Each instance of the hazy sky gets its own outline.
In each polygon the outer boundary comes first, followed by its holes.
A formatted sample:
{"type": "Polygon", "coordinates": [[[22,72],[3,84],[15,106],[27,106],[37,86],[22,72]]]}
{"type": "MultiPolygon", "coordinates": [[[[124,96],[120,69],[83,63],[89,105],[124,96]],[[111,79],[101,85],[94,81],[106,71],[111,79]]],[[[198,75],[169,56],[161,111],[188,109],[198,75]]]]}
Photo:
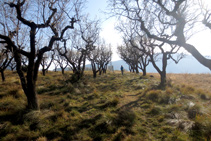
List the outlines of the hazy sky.
{"type": "Polygon", "coordinates": [[[100,18],[102,22],[101,26],[102,28],[102,32],[101,30],[100,36],[103,37],[108,44],[111,43],[112,47],[113,54],[112,59],[112,61],[120,60],[120,59],[116,52],[117,45],[120,45],[121,43],[121,38],[118,32],[118,31],[115,30],[115,27],[116,19],[114,18],[115,17],[107,19],[108,15],[107,16],[104,12],[106,11],[107,7],[107,0],[87,0],[87,7],[86,12],[90,13],[91,18],[100,18]]]}
{"type": "MultiPolygon", "coordinates": [[[[121,38],[119,33],[115,29],[115,25],[116,21],[115,18],[111,18],[107,20],[105,20],[107,16],[102,12],[107,10],[107,0],[87,0],[87,7],[86,12],[90,13],[90,16],[93,18],[97,17],[101,19],[103,23],[102,24],[101,38],[102,36],[106,41],[107,43],[111,43],[112,45],[113,54],[112,61],[119,60],[120,60],[116,52],[116,49],[117,45],[121,45],[121,38]]],[[[211,30],[207,29],[207,30],[198,33],[191,37],[191,38],[188,42],[195,46],[199,51],[201,53],[204,55],[208,55],[211,56],[211,30]]],[[[209,3],[211,3],[211,1],[209,0],[205,0],[209,3]]]]}

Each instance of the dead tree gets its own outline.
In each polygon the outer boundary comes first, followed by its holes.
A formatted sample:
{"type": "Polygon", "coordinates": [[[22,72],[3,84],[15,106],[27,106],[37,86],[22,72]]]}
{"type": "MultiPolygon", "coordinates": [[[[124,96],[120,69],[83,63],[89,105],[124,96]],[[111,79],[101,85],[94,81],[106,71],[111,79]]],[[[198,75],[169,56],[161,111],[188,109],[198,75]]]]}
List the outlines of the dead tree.
{"type": "MultiPolygon", "coordinates": [[[[9,2],[4,5],[8,9],[8,13],[11,12],[9,17],[2,16],[9,22],[11,17],[14,19],[16,24],[11,24],[8,26],[15,26],[13,27],[7,28],[8,32],[0,32],[0,43],[4,44],[6,48],[13,52],[14,58],[15,59],[17,72],[21,81],[22,88],[27,98],[28,106],[26,106],[30,109],[36,110],[40,108],[39,107],[36,90],[36,85],[38,74],[40,64],[43,58],[44,53],[51,50],[55,41],[59,41],[63,39],[63,37],[68,29],[73,29],[76,19],[74,18],[69,19],[70,14],[69,16],[65,10],[69,7],[65,7],[68,5],[73,4],[75,10],[80,10],[81,3],[79,0],[75,3],[71,3],[68,1],[63,2],[55,0],[56,1],[35,1],[31,2],[24,0],[19,0],[16,2],[9,2]],[[22,34],[21,30],[19,27],[21,24],[24,30],[25,28],[25,38],[28,38],[29,41],[24,48],[24,46],[20,46],[17,41],[13,40],[13,39],[17,38],[19,34],[22,34]],[[28,59],[26,75],[23,71],[22,68],[21,57],[24,56],[28,59]],[[38,41],[37,39],[46,41],[39,49],[37,46],[38,41]],[[63,28],[60,30],[57,29],[55,25],[59,24],[63,24],[63,28]],[[48,38],[35,38],[42,35],[48,35],[48,38]],[[69,23],[65,23],[68,19],[69,23]],[[9,11],[11,7],[13,10],[9,11]],[[62,20],[66,18],[66,21],[62,20]],[[17,29],[14,32],[13,29],[17,29]],[[40,11],[37,9],[42,9],[40,11]]],[[[1,29],[5,31],[6,24],[3,22],[1,29]]],[[[73,13],[74,16],[75,11],[71,11],[69,14],[73,13]]]]}

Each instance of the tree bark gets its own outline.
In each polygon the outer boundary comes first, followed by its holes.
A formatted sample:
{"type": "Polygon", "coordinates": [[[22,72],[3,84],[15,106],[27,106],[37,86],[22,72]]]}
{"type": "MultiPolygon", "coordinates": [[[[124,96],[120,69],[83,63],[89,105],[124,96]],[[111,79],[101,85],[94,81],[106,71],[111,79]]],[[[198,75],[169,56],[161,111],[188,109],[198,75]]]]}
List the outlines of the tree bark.
{"type": "Polygon", "coordinates": [[[139,71],[137,65],[136,68],[136,72],[138,75],[139,71]]]}
{"type": "Polygon", "coordinates": [[[42,73],[44,77],[46,73],[45,69],[42,69],[42,73]]]}
{"type": "Polygon", "coordinates": [[[63,76],[64,74],[64,68],[61,68],[62,72],[63,76]]]}
{"type": "Polygon", "coordinates": [[[160,74],[161,79],[160,86],[163,87],[166,85],[166,74],[167,60],[167,53],[163,53],[162,64],[163,64],[162,68],[162,72],[161,70],[160,74]]]}
{"type": "Polygon", "coordinates": [[[161,87],[165,87],[166,85],[166,71],[163,71],[160,75],[161,80],[160,85],[161,87]]]}
{"type": "Polygon", "coordinates": [[[29,84],[28,82],[27,95],[26,93],[28,104],[27,108],[33,110],[38,110],[39,108],[39,107],[36,91],[35,82],[30,82],[29,84]]]}
{"type": "Polygon", "coordinates": [[[100,76],[102,74],[102,70],[100,70],[99,73],[100,76]]]}
{"type": "Polygon", "coordinates": [[[5,80],[5,78],[4,71],[1,71],[2,82],[6,81],[5,80]]]}
{"type": "Polygon", "coordinates": [[[97,74],[97,72],[95,71],[93,71],[93,78],[96,78],[97,74]]]}
{"type": "Polygon", "coordinates": [[[197,60],[203,65],[211,70],[211,59],[208,59],[203,56],[194,46],[186,43],[182,43],[181,45],[190,53],[191,53],[196,60],[197,60]]]}
{"type": "Polygon", "coordinates": [[[144,67],[142,71],[143,72],[143,76],[146,76],[146,67],[144,67]]]}

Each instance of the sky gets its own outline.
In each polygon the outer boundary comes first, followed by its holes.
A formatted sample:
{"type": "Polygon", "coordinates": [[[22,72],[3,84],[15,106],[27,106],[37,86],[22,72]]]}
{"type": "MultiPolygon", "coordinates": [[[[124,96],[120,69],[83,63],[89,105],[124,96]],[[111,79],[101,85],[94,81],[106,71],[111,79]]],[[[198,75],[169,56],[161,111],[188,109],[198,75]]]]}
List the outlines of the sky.
{"type": "MultiPolygon", "coordinates": [[[[116,61],[121,59],[120,58],[116,52],[118,50],[116,49],[119,44],[120,46],[122,42],[120,34],[116,29],[115,31],[115,25],[117,22],[115,18],[114,17],[107,19],[107,17],[109,16],[102,12],[107,10],[107,0],[87,0],[86,12],[89,13],[91,18],[96,18],[96,17],[101,19],[102,23],[101,27],[102,29],[100,36],[104,38],[106,42],[111,44],[112,46],[113,55],[112,57],[112,61],[116,61]]],[[[187,42],[195,46],[202,55],[207,56],[211,56],[211,30],[207,29],[205,30],[193,35],[187,42]]],[[[204,1],[208,2],[209,6],[211,6],[211,2],[210,0],[206,0],[204,1]]]]}
{"type": "Polygon", "coordinates": [[[115,30],[115,26],[116,20],[114,17],[108,19],[108,14],[107,16],[104,12],[106,11],[107,7],[107,0],[87,0],[86,12],[90,14],[89,15],[92,19],[96,18],[100,18],[102,22],[101,27],[102,30],[101,31],[100,36],[105,39],[106,43],[112,45],[112,52],[113,50],[112,61],[114,61],[121,60],[117,53],[117,46],[120,45],[121,45],[122,39],[121,41],[121,37],[117,30],[115,30]]]}

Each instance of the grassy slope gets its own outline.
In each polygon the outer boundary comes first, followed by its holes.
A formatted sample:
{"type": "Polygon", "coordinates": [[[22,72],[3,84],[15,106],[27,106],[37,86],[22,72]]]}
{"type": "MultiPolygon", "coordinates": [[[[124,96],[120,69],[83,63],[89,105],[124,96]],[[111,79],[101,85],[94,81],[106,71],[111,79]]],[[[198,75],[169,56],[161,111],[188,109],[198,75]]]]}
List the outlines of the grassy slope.
{"type": "MultiPolygon", "coordinates": [[[[21,89],[19,80],[15,73],[7,72],[7,79],[5,83],[0,82],[0,140],[92,140],[182,140],[201,140],[209,138],[211,131],[211,119],[210,90],[206,83],[199,81],[201,90],[194,86],[188,86],[191,76],[186,74],[186,80],[183,76],[173,74],[169,75],[173,85],[169,84],[165,90],[161,90],[156,87],[159,83],[158,77],[145,77],[141,79],[139,75],[127,73],[123,76],[118,72],[106,74],[93,79],[91,72],[86,72],[84,78],[78,83],[73,85],[68,82],[69,74],[62,76],[60,72],[48,72],[46,77],[40,76],[37,85],[38,94],[40,106],[40,111],[25,111],[26,99],[21,89]],[[178,81],[179,76],[182,80],[182,84],[178,81]],[[201,86],[203,83],[206,86],[201,86]]],[[[200,79],[204,77],[208,78],[207,74],[200,75],[200,79]]]]}

